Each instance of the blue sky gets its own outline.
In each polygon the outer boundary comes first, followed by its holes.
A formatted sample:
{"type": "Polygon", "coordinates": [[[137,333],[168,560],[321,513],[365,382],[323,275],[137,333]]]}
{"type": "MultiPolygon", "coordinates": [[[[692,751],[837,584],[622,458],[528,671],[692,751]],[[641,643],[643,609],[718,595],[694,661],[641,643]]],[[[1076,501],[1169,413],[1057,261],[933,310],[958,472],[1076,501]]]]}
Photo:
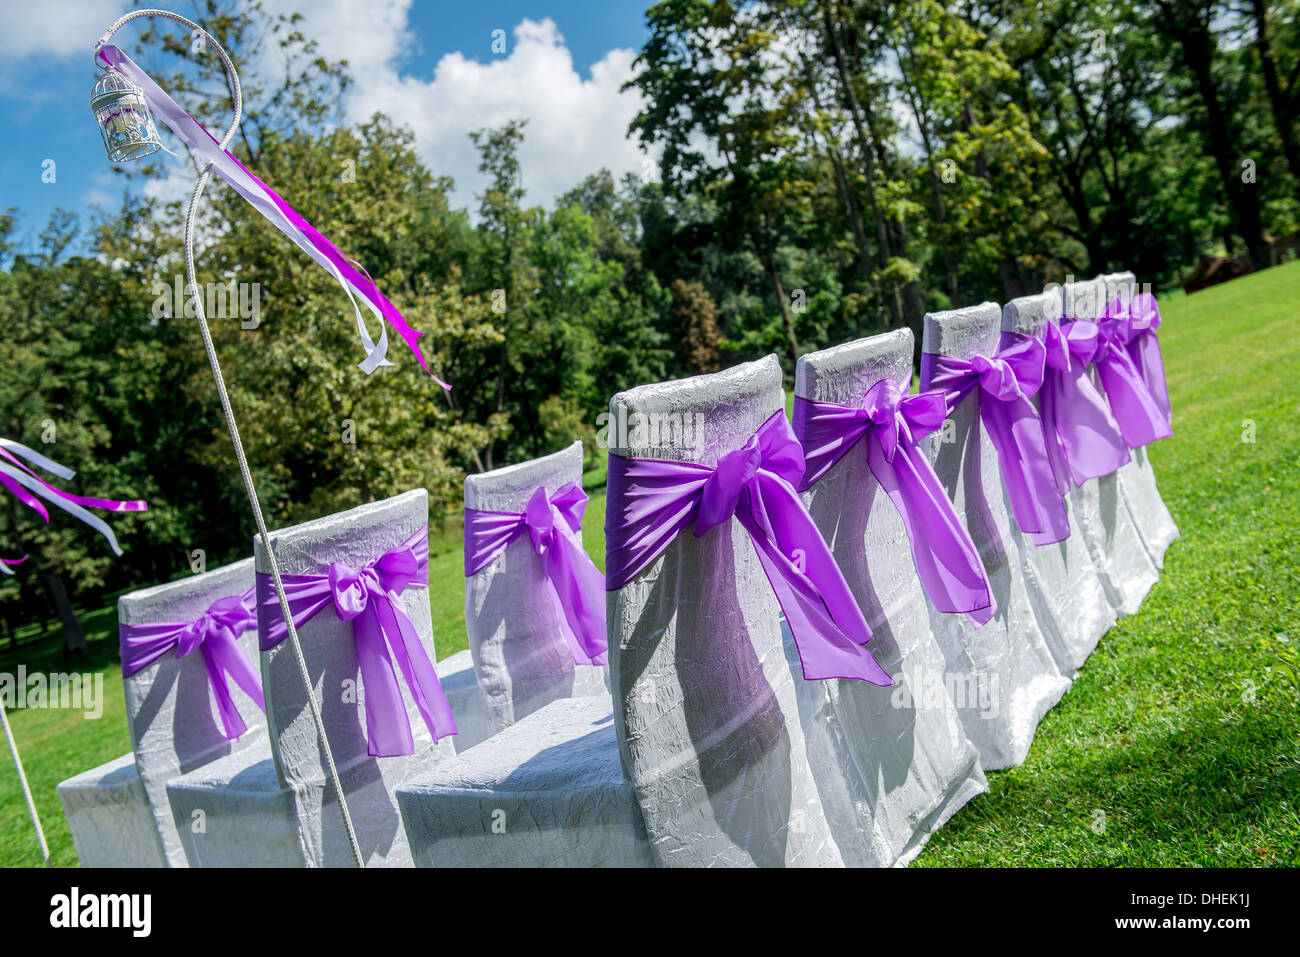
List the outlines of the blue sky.
{"type": "MultiPolygon", "coordinates": [[[[351,60],[356,86],[344,104],[349,120],[359,120],[379,108],[416,131],[418,151],[433,170],[456,178],[455,202],[471,206],[481,181],[468,131],[516,117],[529,118],[522,158],[529,201],[544,203],[603,165],[618,174],[645,168],[650,162],[624,134],[638,103],[635,93],[619,91],[645,38],[644,3],[579,0],[496,0],[461,2],[438,0],[263,0],[267,10],[304,13],[303,31],[318,40],[325,55],[351,60]],[[504,38],[504,52],[493,49],[494,38],[504,38]]],[[[0,119],[6,131],[6,148],[0,151],[0,208],[19,207],[21,244],[30,249],[55,206],[85,212],[96,204],[115,211],[126,187],[124,177],[112,174],[87,102],[96,75],[89,56],[97,37],[131,4],[122,0],[5,0],[0,5],[0,119]]],[[[129,50],[138,22],[126,25],[116,39],[129,50]]],[[[191,3],[156,3],[194,18],[191,3]]],[[[163,192],[189,186],[159,181],[142,187],[163,192]]],[[[292,183],[272,184],[292,202],[292,183]]],[[[164,131],[164,142],[179,153],[179,145],[164,131]]]]}

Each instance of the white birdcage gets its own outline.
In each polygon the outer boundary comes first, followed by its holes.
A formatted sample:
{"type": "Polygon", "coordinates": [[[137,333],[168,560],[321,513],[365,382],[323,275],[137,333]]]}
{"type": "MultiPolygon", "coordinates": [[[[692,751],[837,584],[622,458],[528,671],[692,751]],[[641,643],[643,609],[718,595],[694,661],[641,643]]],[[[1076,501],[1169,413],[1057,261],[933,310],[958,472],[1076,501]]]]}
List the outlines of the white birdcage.
{"type": "Polygon", "coordinates": [[[93,88],[90,101],[110,160],[120,162],[143,158],[161,149],[162,144],[142,91],[116,70],[108,69],[103,72],[93,88]]]}

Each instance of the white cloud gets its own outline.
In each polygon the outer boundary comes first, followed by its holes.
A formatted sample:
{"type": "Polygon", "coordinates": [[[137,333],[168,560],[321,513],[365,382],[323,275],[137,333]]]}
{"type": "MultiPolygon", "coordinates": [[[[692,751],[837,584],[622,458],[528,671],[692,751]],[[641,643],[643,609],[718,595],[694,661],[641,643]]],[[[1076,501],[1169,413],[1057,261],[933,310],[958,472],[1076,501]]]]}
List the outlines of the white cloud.
{"type": "Polygon", "coordinates": [[[521,20],[506,55],[480,63],[456,51],[442,56],[429,79],[400,73],[400,59],[418,44],[407,25],[408,0],[384,0],[367,7],[367,16],[359,19],[346,0],[322,0],[315,4],[296,0],[274,0],[267,8],[299,8],[304,14],[303,33],[316,38],[325,57],[347,58],[355,81],[345,107],[349,122],[362,121],[379,110],[415,132],[417,151],[434,172],[455,178],[454,203],[473,207],[485,181],[477,169],[479,157],[467,134],[474,130],[499,126],[511,118],[528,119],[520,157],[528,203],[547,204],[587,175],[605,166],[618,177],[627,172],[641,172],[647,158],[625,133],[641,102],[637,92],[620,90],[631,74],[635,51],[629,48],[613,49],[591,67],[589,79],[580,76],[554,20],[521,20]]]}
{"type": "MultiPolygon", "coordinates": [[[[349,122],[363,121],[379,110],[415,132],[418,153],[435,174],[453,176],[456,186],[453,203],[473,208],[486,180],[478,171],[478,155],[467,134],[474,130],[499,126],[511,119],[528,119],[520,157],[528,203],[548,205],[588,174],[607,167],[616,176],[653,171],[650,161],[626,132],[642,101],[637,91],[621,92],[621,86],[631,77],[634,49],[614,48],[591,67],[589,78],[581,76],[553,19],[523,20],[515,26],[507,54],[480,63],[457,51],[440,57],[431,76],[403,75],[404,61],[421,46],[408,21],[412,0],[371,0],[359,16],[357,0],[264,0],[269,14],[302,12],[301,32],[317,41],[320,53],[330,59],[348,59],[354,80],[343,109],[349,122]]],[[[3,0],[0,4],[0,55],[17,59],[34,54],[88,57],[95,41],[128,5],[125,0],[64,0],[54,13],[50,4],[3,0]]],[[[277,47],[269,36],[264,50],[269,62],[277,47]]],[[[170,194],[173,186],[154,187],[159,195],[170,194]]]]}
{"type": "Polygon", "coordinates": [[[130,5],[124,0],[62,0],[57,4],[27,2],[23,0],[6,0],[0,7],[0,56],[19,57],[36,54],[50,54],[60,57],[81,52],[89,64],[95,41],[130,5]]]}

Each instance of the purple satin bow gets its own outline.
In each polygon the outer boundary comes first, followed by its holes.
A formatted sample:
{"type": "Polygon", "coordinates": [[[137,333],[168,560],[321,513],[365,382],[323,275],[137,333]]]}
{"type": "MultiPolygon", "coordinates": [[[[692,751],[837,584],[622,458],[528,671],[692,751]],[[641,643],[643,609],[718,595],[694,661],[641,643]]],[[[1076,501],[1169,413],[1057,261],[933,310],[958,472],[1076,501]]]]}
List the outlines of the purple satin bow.
{"type": "Polygon", "coordinates": [[[1099,332],[1096,323],[1076,320],[1062,323],[1047,322],[1039,334],[1046,351],[1043,385],[1038,394],[1047,448],[1060,493],[1067,494],[1071,483],[1079,487],[1087,480],[1111,474],[1128,462],[1131,457],[1120,431],[1104,400],[1084,370],[1096,352],[1099,332]]]}
{"type": "Polygon", "coordinates": [[[694,535],[700,538],[735,517],[747,531],[792,632],[806,679],[853,678],[888,687],[893,681],[863,646],[871,639],[870,629],[829,549],[794,488],[805,472],[803,452],[782,410],[770,416],[743,447],[722,455],[715,466],[609,455],[606,530],[606,589],[619,590],[655,560],[684,527],[694,523],[694,535]]]}
{"type": "Polygon", "coordinates": [[[796,397],[794,407],[794,431],[803,446],[807,466],[800,489],[809,488],[865,436],[869,469],[898,511],[905,526],[918,575],[933,605],[945,613],[970,613],[979,624],[989,620],[996,608],[983,565],[975,546],[917,441],[941,427],[947,413],[943,392],[908,395],[896,380],[886,377],[867,390],[861,409],[796,397]]]}
{"type": "Polygon", "coordinates": [[[253,588],[242,594],[223,598],[213,603],[201,617],[191,622],[159,622],[118,626],[123,677],[130,677],[174,650],[177,658],[183,658],[198,649],[202,654],[209,686],[216,701],[226,737],[233,740],[242,735],[247,727],[235,705],[227,679],[232,679],[264,712],[265,708],[260,681],[256,671],[239,649],[237,639],[256,624],[253,603],[253,588]]]}
{"type": "MultiPolygon", "coordinates": [[[[423,528],[403,543],[358,570],[342,562],[332,563],[326,575],[282,575],[294,625],[299,627],[331,604],[340,620],[353,622],[354,642],[364,690],[369,755],[376,757],[414,754],[414,741],[394,667],[394,659],[434,740],[456,733],[456,725],[443,689],[400,597],[408,586],[427,587],[427,532],[423,528]]],[[[287,631],[271,576],[260,572],[256,575],[260,646],[264,651],[276,646],[285,638],[287,631]]]]}
{"type": "Polygon", "coordinates": [[[1042,387],[1046,354],[1044,344],[1033,338],[1027,338],[990,356],[977,355],[964,359],[927,353],[922,355],[921,390],[939,389],[945,393],[949,414],[973,391],[977,392],[980,419],[994,446],[1014,516],[1021,529],[1039,546],[1060,541],[1069,536],[1068,516],[1048,453],[1041,418],[1030,399],[1042,387]]]}
{"type": "MultiPolygon", "coordinates": [[[[1149,307],[1137,310],[1117,299],[1109,304],[1098,323],[1099,333],[1094,362],[1113,415],[1128,446],[1138,448],[1172,435],[1163,367],[1149,307]],[[1144,369],[1147,362],[1152,363],[1151,380],[1157,382],[1162,398],[1157,398],[1148,383],[1144,369]],[[1141,369],[1135,359],[1135,352],[1145,365],[1141,369]]],[[[1157,311],[1153,320],[1159,322],[1157,311]]]]}
{"type": "Polygon", "coordinates": [[[522,513],[465,509],[464,567],[466,577],[476,574],[502,553],[511,542],[527,531],[553,595],[561,611],[561,633],[578,665],[602,665],[607,663],[607,644],[603,577],[582,547],[579,537],[588,497],[577,483],[569,482],[549,497],[544,486],[535,490],[522,513]]]}

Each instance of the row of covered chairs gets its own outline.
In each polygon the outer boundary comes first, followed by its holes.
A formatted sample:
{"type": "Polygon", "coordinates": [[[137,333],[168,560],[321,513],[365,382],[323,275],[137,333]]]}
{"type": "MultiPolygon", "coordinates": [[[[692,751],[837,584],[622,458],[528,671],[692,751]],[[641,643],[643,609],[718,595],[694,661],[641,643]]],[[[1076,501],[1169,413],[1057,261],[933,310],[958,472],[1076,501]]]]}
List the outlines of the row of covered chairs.
{"type": "MultiPolygon", "coordinates": [[[[581,447],[466,479],[466,618],[470,649],[436,664],[427,592],[427,498],[421,489],[271,535],[358,840],[368,863],[394,865],[898,865],[911,860],[931,833],[986,786],[984,771],[1022,763],[1038,726],[1116,617],[1137,611],[1176,535],[1142,446],[1168,431],[1167,397],[1137,362],[1139,323],[1122,274],[1022,299],[926,316],[920,395],[910,395],[913,337],[906,329],[803,356],[795,372],[794,424],[786,418],[781,368],[774,356],[711,375],[635,388],[611,400],[611,420],[645,426],[612,430],[604,582],[581,550],[581,447]],[[1137,393],[1166,420],[1143,435],[1128,407],[1137,393]]],[[[259,540],[253,559],[119,600],[131,754],[61,784],[59,790],[82,864],[319,866],[349,863],[349,846],[259,540]]]]}

